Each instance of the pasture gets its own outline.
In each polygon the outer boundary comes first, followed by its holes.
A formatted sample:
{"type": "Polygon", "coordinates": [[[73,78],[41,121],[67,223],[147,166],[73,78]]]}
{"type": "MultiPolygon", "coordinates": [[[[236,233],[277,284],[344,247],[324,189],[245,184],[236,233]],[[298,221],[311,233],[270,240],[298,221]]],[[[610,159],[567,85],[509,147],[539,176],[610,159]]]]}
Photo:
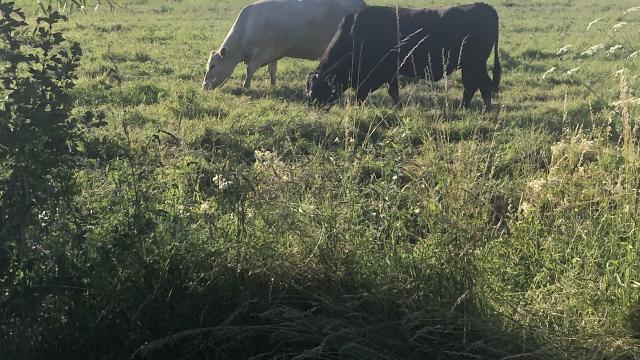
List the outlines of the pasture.
{"type": "MultiPolygon", "coordinates": [[[[401,107],[396,107],[384,89],[373,94],[364,105],[356,105],[351,92],[327,112],[306,106],[305,81],[318,62],[289,59],[279,61],[279,83],[271,89],[266,67],[256,73],[250,91],[241,89],[246,67],[241,63],[225,86],[210,92],[200,89],[208,54],[220,44],[246,0],[129,0],[112,12],[106,7],[73,14],[60,27],[67,39],[78,42],[84,51],[75,88],[71,90],[77,112],[104,112],[106,125],[88,132],[75,178],[74,215],[63,218],[74,224],[34,245],[33,252],[64,254],[65,262],[34,260],[33,277],[20,275],[10,287],[47,284],[39,289],[12,293],[12,306],[2,306],[7,320],[0,320],[0,357],[10,359],[80,358],[226,359],[640,359],[640,216],[639,89],[640,11],[624,12],[639,4],[635,1],[563,0],[487,0],[500,14],[501,89],[493,110],[483,114],[479,93],[469,109],[457,110],[463,92],[459,72],[435,84],[409,79],[400,81],[401,107]]],[[[371,0],[367,3],[416,7],[454,5],[440,0],[371,0]]],[[[31,1],[19,0],[31,21],[37,9],[31,1]]]]}

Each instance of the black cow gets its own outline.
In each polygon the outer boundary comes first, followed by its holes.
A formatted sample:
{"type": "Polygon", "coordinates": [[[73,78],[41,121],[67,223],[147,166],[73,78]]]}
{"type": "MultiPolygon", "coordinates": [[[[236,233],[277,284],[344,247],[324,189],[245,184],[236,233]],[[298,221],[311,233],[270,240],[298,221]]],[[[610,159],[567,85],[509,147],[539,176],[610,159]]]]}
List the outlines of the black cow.
{"type": "Polygon", "coordinates": [[[498,51],[499,19],[496,10],[483,2],[469,5],[431,9],[417,9],[371,6],[346,16],[342,21],[337,32],[326,50],[316,71],[310,74],[307,84],[307,94],[310,102],[331,106],[349,88],[355,89],[358,101],[364,101],[370,93],[388,83],[389,93],[395,103],[399,102],[398,75],[402,75],[434,81],[442,79],[445,70],[448,75],[460,67],[464,89],[462,106],[468,107],[474,94],[480,89],[486,109],[490,106],[492,93],[498,90],[501,73],[498,51]],[[495,52],[492,82],[485,66],[493,48],[495,52]]]}

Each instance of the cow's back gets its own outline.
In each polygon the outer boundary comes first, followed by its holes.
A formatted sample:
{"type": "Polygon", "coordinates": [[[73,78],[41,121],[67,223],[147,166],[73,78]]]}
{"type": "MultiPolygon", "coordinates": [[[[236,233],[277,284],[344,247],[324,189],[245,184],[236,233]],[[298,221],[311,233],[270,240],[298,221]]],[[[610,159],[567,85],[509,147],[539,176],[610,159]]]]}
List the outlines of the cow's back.
{"type": "Polygon", "coordinates": [[[250,51],[258,50],[272,52],[271,60],[276,60],[283,57],[290,57],[308,59],[316,59],[320,57],[329,43],[341,20],[344,16],[360,9],[365,6],[363,0],[263,0],[248,6],[242,11],[234,27],[239,34],[236,41],[240,43],[250,57],[250,51]]]}
{"type": "Polygon", "coordinates": [[[500,76],[500,68],[498,56],[498,14],[492,7],[483,3],[466,5],[446,8],[418,9],[369,6],[345,18],[315,72],[309,77],[308,88],[310,98],[321,103],[331,103],[348,88],[355,88],[357,100],[363,101],[369,93],[378,89],[385,83],[389,85],[389,92],[395,102],[399,102],[398,74],[437,81],[445,74],[461,68],[465,90],[463,98],[463,106],[468,106],[474,93],[480,89],[485,106],[491,106],[491,91],[496,89],[500,76]],[[486,72],[486,62],[492,50],[496,50],[493,82],[486,72]]]}
{"type": "MultiPolygon", "coordinates": [[[[419,68],[426,66],[426,53],[432,61],[431,70],[436,80],[440,79],[445,68],[449,72],[462,65],[465,61],[485,64],[497,37],[498,18],[495,9],[485,3],[476,3],[468,5],[420,11],[413,14],[413,28],[402,31],[406,34],[418,27],[423,27],[426,39],[419,35],[411,39],[405,49],[414,49],[419,68]],[[417,47],[419,41],[423,42],[417,47]]],[[[400,56],[407,56],[406,52],[400,56]]]]}
{"type": "Polygon", "coordinates": [[[352,31],[356,69],[353,80],[361,79],[374,70],[383,77],[387,77],[389,73],[395,72],[398,64],[403,64],[402,74],[420,77],[428,76],[437,81],[443,76],[444,70],[450,72],[460,64],[459,55],[466,46],[465,53],[474,55],[473,62],[485,62],[490,52],[491,46],[497,37],[497,14],[493,8],[483,3],[477,3],[468,5],[444,8],[418,9],[370,6],[356,13],[352,31]],[[402,43],[400,54],[393,51],[402,43]]]}

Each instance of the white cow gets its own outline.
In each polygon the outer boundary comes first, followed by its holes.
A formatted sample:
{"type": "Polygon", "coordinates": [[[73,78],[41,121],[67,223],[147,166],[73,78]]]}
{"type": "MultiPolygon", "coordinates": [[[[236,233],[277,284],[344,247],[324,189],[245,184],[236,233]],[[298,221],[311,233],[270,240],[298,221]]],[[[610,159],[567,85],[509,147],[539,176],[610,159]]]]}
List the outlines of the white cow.
{"type": "Polygon", "coordinates": [[[242,10],[219,49],[211,52],[202,86],[207,89],[217,88],[231,75],[238,63],[243,62],[247,64],[247,75],[243,87],[249,89],[253,75],[258,68],[268,65],[272,86],[276,84],[277,61],[282,58],[289,57],[313,60],[321,57],[336,31],[343,17],[364,7],[365,3],[361,0],[263,0],[249,5],[242,10]]]}

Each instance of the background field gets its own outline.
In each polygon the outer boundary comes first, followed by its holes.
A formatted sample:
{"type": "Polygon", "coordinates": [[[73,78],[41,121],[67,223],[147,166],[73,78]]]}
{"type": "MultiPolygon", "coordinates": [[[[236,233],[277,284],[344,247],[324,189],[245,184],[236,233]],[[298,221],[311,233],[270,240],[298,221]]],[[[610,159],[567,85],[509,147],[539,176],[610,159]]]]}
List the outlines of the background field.
{"type": "MultiPolygon", "coordinates": [[[[84,54],[73,95],[79,111],[105,111],[107,125],[89,134],[77,181],[73,230],[53,234],[33,243],[34,276],[11,285],[7,294],[0,357],[125,359],[134,354],[152,358],[291,359],[640,359],[640,231],[637,111],[638,57],[628,57],[640,48],[640,11],[625,13],[636,1],[562,0],[488,1],[500,14],[503,81],[495,110],[483,115],[478,94],[471,110],[456,110],[462,91],[459,74],[436,84],[404,79],[401,86],[402,108],[394,108],[385,90],[377,93],[363,106],[353,106],[349,96],[328,112],[307,108],[304,99],[304,83],[315,62],[288,59],[280,62],[278,86],[270,90],[266,69],[258,70],[250,92],[241,89],[245,68],[242,64],[223,88],[208,92],[200,88],[209,51],[218,47],[246,0],[131,0],[122,8],[74,13],[62,27],[67,38],[79,42],[84,54]],[[593,54],[580,54],[597,44],[603,46],[593,54]],[[607,54],[618,43],[624,47],[607,54]]],[[[420,7],[450,4],[443,1],[372,1],[368,3],[420,7]]],[[[31,1],[19,1],[32,17],[37,9],[31,1]]]]}

